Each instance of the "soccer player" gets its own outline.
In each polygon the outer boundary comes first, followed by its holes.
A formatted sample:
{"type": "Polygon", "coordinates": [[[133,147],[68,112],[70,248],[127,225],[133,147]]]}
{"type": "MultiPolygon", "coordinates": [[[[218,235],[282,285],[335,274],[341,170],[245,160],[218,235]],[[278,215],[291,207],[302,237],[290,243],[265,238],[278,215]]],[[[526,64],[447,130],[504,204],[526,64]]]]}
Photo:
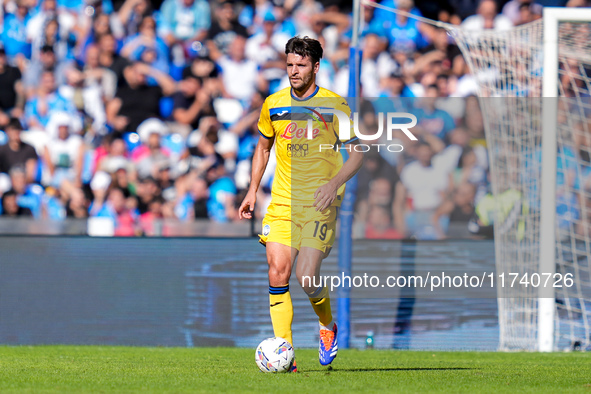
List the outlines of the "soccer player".
{"type": "Polygon", "coordinates": [[[340,133],[337,116],[322,114],[319,109],[336,109],[350,116],[350,110],[345,100],[334,93],[316,85],[316,76],[323,50],[319,41],[307,37],[301,38],[296,36],[288,41],[285,51],[287,58],[286,63],[290,86],[268,97],[262,108],[258,125],[260,135],[252,163],[251,185],[239,209],[240,218],[252,218],[258,188],[270,156],[271,148],[275,144],[277,163],[272,190],[272,201],[263,220],[263,230],[259,240],[265,246],[268,263],[270,313],[275,336],[284,338],[293,345],[292,333],[293,307],[289,289],[289,281],[293,265],[297,256],[296,277],[307,295],[318,318],[320,327],[319,360],[322,365],[329,365],[337,355],[337,327],[332,317],[328,290],[319,280],[321,262],[330,252],[334,240],[338,210],[344,194],[345,183],[360,169],[363,159],[362,154],[352,149],[348,160],[344,163],[339,149],[341,145],[356,142],[349,123],[346,132],[340,133]],[[313,132],[308,132],[308,123],[313,126],[313,132]],[[308,280],[316,277],[318,281],[308,280]]]}

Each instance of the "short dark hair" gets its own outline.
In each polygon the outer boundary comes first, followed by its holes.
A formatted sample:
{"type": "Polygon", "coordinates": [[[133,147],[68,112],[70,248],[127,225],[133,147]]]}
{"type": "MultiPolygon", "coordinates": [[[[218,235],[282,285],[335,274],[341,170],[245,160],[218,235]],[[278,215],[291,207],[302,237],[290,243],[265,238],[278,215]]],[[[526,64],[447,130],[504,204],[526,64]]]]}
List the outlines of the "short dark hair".
{"type": "Polygon", "coordinates": [[[298,36],[295,36],[288,41],[286,45],[285,54],[287,55],[291,53],[299,55],[303,57],[309,57],[314,65],[316,63],[322,58],[323,54],[323,50],[321,45],[319,41],[306,36],[302,38],[298,36]]]}
{"type": "MultiPolygon", "coordinates": [[[[4,203],[4,199],[7,197],[18,196],[17,192],[13,189],[10,189],[4,193],[2,197],[3,197],[2,202],[4,203]]],[[[4,206],[4,204],[2,205],[4,206]]]]}
{"type": "Polygon", "coordinates": [[[6,127],[7,130],[9,128],[21,130],[22,132],[23,128],[22,125],[19,119],[15,117],[11,117],[6,127]]]}
{"type": "Polygon", "coordinates": [[[40,49],[41,52],[44,53],[54,53],[54,50],[53,46],[48,44],[44,44],[40,49]]]}
{"type": "Polygon", "coordinates": [[[432,146],[429,143],[422,139],[420,139],[416,145],[416,147],[417,149],[421,147],[426,147],[430,149],[433,152],[432,146]]]}

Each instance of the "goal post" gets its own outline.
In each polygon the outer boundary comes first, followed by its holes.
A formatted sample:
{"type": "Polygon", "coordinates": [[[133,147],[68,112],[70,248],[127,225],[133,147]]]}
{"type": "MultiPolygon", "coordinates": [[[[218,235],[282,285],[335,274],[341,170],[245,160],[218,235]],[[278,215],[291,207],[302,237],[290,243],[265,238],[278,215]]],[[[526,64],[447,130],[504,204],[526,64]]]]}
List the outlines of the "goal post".
{"type": "MultiPolygon", "coordinates": [[[[556,182],[558,141],[557,136],[558,111],[557,100],[543,100],[542,145],[540,241],[540,259],[539,272],[555,274],[556,270],[556,222],[556,182]]],[[[544,56],[542,84],[542,97],[547,98],[558,98],[559,70],[559,22],[591,22],[591,9],[547,7],[543,9],[543,52],[544,56]]],[[[553,289],[540,288],[540,296],[538,302],[538,350],[542,352],[549,352],[554,350],[555,297],[553,289]]]]}
{"type": "Polygon", "coordinates": [[[542,285],[536,289],[498,289],[500,340],[500,350],[550,351],[590,345],[591,293],[590,283],[591,253],[591,203],[591,103],[591,8],[556,8],[546,7],[542,19],[504,32],[486,31],[479,33],[467,32],[458,27],[447,26],[448,32],[455,38],[478,85],[480,102],[483,109],[491,169],[493,195],[500,196],[509,189],[521,197],[521,208],[516,221],[495,226],[496,265],[498,272],[545,275],[572,275],[574,279],[572,288],[556,288],[542,285]]]}
{"type": "Polygon", "coordinates": [[[497,285],[500,350],[552,351],[570,349],[591,350],[591,8],[544,8],[542,18],[506,31],[484,30],[475,32],[392,8],[370,0],[360,0],[362,4],[415,19],[421,22],[446,29],[460,49],[471,74],[463,76],[467,85],[475,85],[483,116],[489,161],[491,190],[495,201],[495,264],[498,275],[530,278],[531,284],[518,287],[497,285]],[[533,282],[543,277],[544,284],[533,282]]]}

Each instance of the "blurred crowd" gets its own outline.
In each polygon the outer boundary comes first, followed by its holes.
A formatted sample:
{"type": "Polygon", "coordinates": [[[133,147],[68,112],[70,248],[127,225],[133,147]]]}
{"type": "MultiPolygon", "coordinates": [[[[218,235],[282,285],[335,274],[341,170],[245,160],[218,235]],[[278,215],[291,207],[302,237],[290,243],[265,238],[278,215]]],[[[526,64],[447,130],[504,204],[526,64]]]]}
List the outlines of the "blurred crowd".
{"type": "MultiPolygon", "coordinates": [[[[252,1],[210,0],[3,0],[0,12],[0,175],[1,217],[32,217],[56,220],[71,218],[104,217],[113,219],[117,235],[151,235],[158,219],[186,221],[202,218],[222,223],[237,220],[237,208],[248,185],[252,153],[258,139],[257,123],[262,103],[268,95],[288,85],[285,68],[285,42],[294,35],[315,37],[323,43],[324,53],[317,80],[319,85],[346,97],[349,77],[348,62],[352,20],[351,3],[343,0],[256,0],[252,1]]],[[[464,221],[473,214],[476,201],[487,192],[488,172],[482,118],[475,95],[477,86],[460,52],[445,30],[383,10],[363,5],[361,29],[362,65],[361,96],[379,99],[365,103],[364,122],[372,128],[378,106],[400,100],[399,106],[418,115],[420,142],[406,143],[402,154],[369,152],[361,177],[357,213],[359,236],[396,238],[413,235],[426,238],[443,238],[452,221],[464,221]]],[[[414,4],[412,0],[382,0],[381,5],[463,26],[474,33],[486,29],[504,30],[540,18],[542,6],[586,6],[584,0],[546,0],[541,4],[528,0],[495,1],[491,0],[429,0],[414,4]]],[[[269,201],[273,167],[270,162],[259,197],[261,211],[269,201]]]]}

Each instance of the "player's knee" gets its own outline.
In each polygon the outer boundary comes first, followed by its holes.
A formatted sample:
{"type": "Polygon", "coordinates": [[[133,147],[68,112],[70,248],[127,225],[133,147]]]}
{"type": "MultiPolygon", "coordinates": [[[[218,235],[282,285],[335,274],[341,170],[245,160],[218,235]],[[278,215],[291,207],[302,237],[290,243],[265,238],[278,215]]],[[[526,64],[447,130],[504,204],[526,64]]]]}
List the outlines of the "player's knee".
{"type": "Polygon", "coordinates": [[[307,273],[299,273],[297,276],[300,284],[304,292],[309,296],[315,293],[318,288],[321,287],[321,278],[313,272],[307,273]]]}
{"type": "Polygon", "coordinates": [[[281,286],[287,284],[289,280],[291,272],[291,268],[289,264],[270,264],[268,274],[269,272],[269,279],[270,285],[275,286],[281,286]]]}

